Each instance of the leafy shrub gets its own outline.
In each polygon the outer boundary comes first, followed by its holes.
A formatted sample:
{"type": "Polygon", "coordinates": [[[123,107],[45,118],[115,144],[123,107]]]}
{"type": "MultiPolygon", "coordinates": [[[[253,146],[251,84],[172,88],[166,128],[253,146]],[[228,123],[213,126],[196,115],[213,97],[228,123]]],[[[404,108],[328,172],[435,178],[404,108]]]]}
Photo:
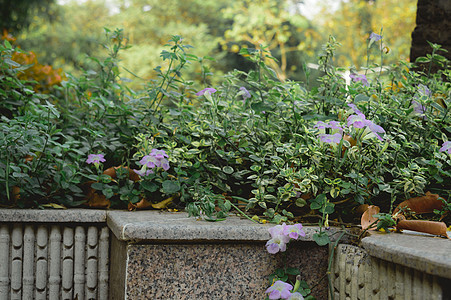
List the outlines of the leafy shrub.
{"type": "MultiPolygon", "coordinates": [[[[87,71],[79,78],[68,75],[59,92],[49,95],[36,94],[17,74],[27,67],[13,65],[11,58],[14,49],[5,42],[2,51],[2,75],[9,79],[2,81],[2,107],[9,109],[16,107],[15,116],[3,116],[1,137],[6,149],[0,156],[0,164],[7,171],[0,173],[2,202],[14,205],[11,189],[20,188],[20,201],[14,204],[23,206],[39,206],[52,201],[71,206],[80,205],[84,199],[80,189],[82,182],[91,186],[107,206],[123,208],[146,200],[153,206],[169,196],[176,208],[184,208],[192,215],[203,215],[212,220],[224,219],[232,208],[259,214],[276,223],[299,217],[322,219],[327,227],[330,219],[353,220],[353,210],[362,203],[377,204],[388,211],[395,202],[429,190],[448,198],[450,189],[450,158],[447,146],[451,132],[449,112],[449,70],[445,69],[436,75],[411,70],[409,64],[394,66],[385,74],[379,66],[371,66],[363,73],[352,73],[348,84],[333,64],[334,50],[339,46],[332,37],[318,60],[323,73],[319,87],[309,90],[300,83],[291,81],[281,82],[264,62],[272,56],[264,49],[242,49],[240,53],[256,67],[247,73],[235,70],[224,76],[223,84],[216,86],[202,86],[183,77],[183,71],[190,64],[203,62],[190,52],[180,36],[174,36],[161,54],[163,65],[155,69],[159,76],[140,91],[129,90],[119,70],[119,52],[129,48],[121,30],[106,30],[108,57],[103,61],[93,58],[98,67],[87,71]],[[104,153],[105,163],[92,168],[87,162],[88,154],[104,153]],[[115,178],[102,172],[106,169],[117,166],[115,178]],[[156,155],[168,162],[156,164],[156,155]],[[133,171],[141,175],[131,180],[133,171]],[[23,162],[33,156],[31,162],[23,162]]],[[[441,47],[434,45],[435,53],[426,59],[431,63],[447,63],[437,54],[441,47]]],[[[370,39],[369,48],[379,41],[370,39]]],[[[199,77],[209,77],[207,71],[199,77]]]]}

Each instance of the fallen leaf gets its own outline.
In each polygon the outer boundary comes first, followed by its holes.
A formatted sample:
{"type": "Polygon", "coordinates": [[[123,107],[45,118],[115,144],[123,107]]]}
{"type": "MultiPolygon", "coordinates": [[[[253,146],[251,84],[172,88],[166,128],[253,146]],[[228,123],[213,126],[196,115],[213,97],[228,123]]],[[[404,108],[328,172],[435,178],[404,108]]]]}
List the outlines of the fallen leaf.
{"type": "Polygon", "coordinates": [[[155,204],[151,204],[154,209],[163,209],[167,207],[168,205],[172,203],[173,199],[173,197],[170,197],[162,201],[155,204]]]}
{"type": "Polygon", "coordinates": [[[142,200],[136,203],[133,203],[129,202],[128,206],[128,210],[131,211],[138,209],[144,209],[152,206],[152,203],[147,200],[144,197],[142,200]]]}
{"type": "Polygon", "coordinates": [[[449,238],[447,234],[447,227],[444,222],[440,222],[420,220],[400,220],[396,226],[398,231],[406,230],[410,230],[414,231],[421,232],[444,237],[449,238]]]}
{"type": "Polygon", "coordinates": [[[445,204],[438,198],[440,198],[438,194],[432,194],[427,191],[425,196],[411,198],[400,203],[394,210],[393,214],[396,214],[400,210],[409,210],[417,214],[428,213],[432,213],[436,209],[441,210],[445,204]]]}
{"type": "Polygon", "coordinates": [[[117,167],[111,167],[105,170],[104,170],[103,174],[108,175],[113,179],[117,177],[116,171],[117,169],[122,168],[126,169],[129,173],[129,179],[135,182],[140,180],[140,178],[138,174],[134,172],[135,171],[126,166],[125,167],[121,166],[117,167]]]}
{"type": "Polygon", "coordinates": [[[368,230],[376,230],[376,227],[378,219],[372,216],[379,213],[381,209],[377,206],[373,205],[370,205],[362,215],[361,220],[362,231],[363,230],[367,229],[368,230]]]}
{"type": "Polygon", "coordinates": [[[48,204],[44,204],[40,206],[45,207],[46,207],[58,209],[68,209],[64,206],[59,204],[54,203],[50,203],[48,204]]]}
{"type": "Polygon", "coordinates": [[[368,209],[369,205],[367,204],[363,204],[359,205],[356,209],[356,213],[361,214],[362,214],[368,209]]]}
{"type": "Polygon", "coordinates": [[[86,196],[87,201],[87,205],[90,207],[97,208],[109,208],[111,204],[109,199],[107,199],[104,195],[100,195],[94,192],[87,197],[86,196]]]}

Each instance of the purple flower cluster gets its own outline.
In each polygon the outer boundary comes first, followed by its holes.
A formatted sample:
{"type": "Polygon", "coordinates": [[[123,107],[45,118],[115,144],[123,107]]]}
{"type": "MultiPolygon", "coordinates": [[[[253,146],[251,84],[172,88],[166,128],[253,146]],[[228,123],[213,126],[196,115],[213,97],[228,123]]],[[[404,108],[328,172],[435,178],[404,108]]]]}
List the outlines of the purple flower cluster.
{"type": "Polygon", "coordinates": [[[291,293],[291,290],[293,290],[293,286],[291,284],[278,280],[273,283],[265,292],[265,293],[269,294],[268,297],[270,299],[278,299],[297,300],[304,300],[304,297],[298,292],[291,293]]]}
{"type": "Polygon", "coordinates": [[[106,161],[103,154],[89,154],[88,156],[88,160],[87,158],[86,163],[91,164],[98,164],[106,161]]]}
{"type": "Polygon", "coordinates": [[[326,123],[322,121],[318,121],[315,125],[314,128],[321,129],[330,128],[334,130],[335,129],[340,131],[341,133],[343,130],[343,129],[338,121],[330,121],[327,123],[326,123]]]}
{"type": "Polygon", "coordinates": [[[332,144],[339,144],[342,138],[342,134],[340,133],[336,133],[334,134],[320,134],[319,137],[322,142],[332,144]]]}
{"type": "Polygon", "coordinates": [[[378,41],[382,39],[382,36],[373,32],[372,32],[369,37],[370,41],[374,41],[372,42],[378,41]]]}
{"type": "Polygon", "coordinates": [[[202,90],[195,94],[197,96],[201,96],[205,94],[205,93],[212,94],[216,92],[217,90],[213,88],[206,88],[202,90]]]}
{"type": "Polygon", "coordinates": [[[357,106],[349,102],[348,106],[353,109],[353,111],[357,114],[350,115],[347,119],[347,124],[348,126],[352,126],[355,128],[362,128],[366,127],[381,141],[383,141],[382,137],[377,133],[385,133],[385,130],[380,126],[374,123],[370,120],[367,120],[365,115],[356,107],[357,106]]]}
{"type": "Polygon", "coordinates": [[[424,115],[426,111],[426,107],[417,101],[415,100],[412,101],[413,108],[415,113],[422,115],[425,120],[426,118],[426,116],[424,115]]]}
{"type": "Polygon", "coordinates": [[[422,118],[426,120],[427,118],[425,114],[425,113],[427,109],[421,102],[419,102],[423,96],[429,97],[431,96],[431,92],[428,87],[422,84],[418,84],[418,93],[413,97],[418,100],[412,100],[412,102],[413,108],[415,113],[419,114],[422,118]]]}
{"type": "Polygon", "coordinates": [[[301,224],[287,225],[284,223],[281,225],[277,225],[273,227],[268,230],[271,235],[271,239],[266,243],[267,251],[272,254],[279,252],[285,252],[287,243],[292,239],[297,240],[301,236],[305,236],[305,233],[302,228],[303,228],[301,224]]]}
{"type": "Polygon", "coordinates": [[[279,280],[277,281],[276,281],[264,292],[270,295],[268,295],[269,299],[287,299],[291,296],[291,292],[290,292],[293,288],[294,287],[290,284],[279,280]]]}
{"type": "Polygon", "coordinates": [[[242,94],[243,98],[243,100],[245,100],[252,97],[251,96],[251,95],[249,91],[244,87],[240,87],[240,94],[242,94]]]}
{"type": "Polygon", "coordinates": [[[335,131],[337,130],[339,131],[333,134],[319,134],[319,137],[322,142],[327,143],[333,143],[337,144],[341,142],[343,129],[338,121],[330,121],[326,123],[322,121],[318,121],[315,125],[314,128],[316,128],[322,130],[329,128],[335,131]]]}
{"type": "Polygon", "coordinates": [[[422,84],[419,84],[418,87],[418,91],[421,96],[425,96],[430,97],[432,93],[431,92],[428,87],[422,84]]]}
{"type": "Polygon", "coordinates": [[[366,76],[362,74],[363,75],[360,75],[352,73],[352,74],[349,75],[349,76],[353,81],[357,82],[361,81],[364,86],[368,86],[369,84],[366,76]]]}
{"type": "Polygon", "coordinates": [[[169,165],[169,161],[167,160],[168,154],[163,150],[156,149],[152,149],[150,154],[149,155],[145,155],[138,163],[142,166],[141,170],[138,170],[134,169],[135,173],[136,173],[141,176],[146,176],[155,172],[152,170],[155,168],[161,168],[166,171],[170,168],[169,165]]]}
{"type": "Polygon", "coordinates": [[[448,152],[446,153],[451,154],[451,141],[445,141],[442,145],[442,146],[439,150],[439,152],[448,152]]]}

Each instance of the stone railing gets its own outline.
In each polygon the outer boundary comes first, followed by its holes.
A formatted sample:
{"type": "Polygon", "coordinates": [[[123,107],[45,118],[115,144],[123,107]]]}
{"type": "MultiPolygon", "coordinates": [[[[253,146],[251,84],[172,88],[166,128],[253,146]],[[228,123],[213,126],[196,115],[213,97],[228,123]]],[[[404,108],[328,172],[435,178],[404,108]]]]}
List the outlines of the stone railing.
{"type": "MultiPolygon", "coordinates": [[[[235,217],[230,217],[224,222],[207,222],[187,217],[186,213],[170,213],[155,211],[141,211],[137,212],[70,209],[62,211],[52,210],[12,210],[2,209],[0,213],[0,299],[215,299],[263,299],[265,289],[269,286],[268,277],[275,269],[283,266],[283,255],[270,255],[263,246],[269,238],[268,228],[273,225],[260,225],[235,217]]],[[[333,299],[450,299],[451,259],[451,241],[444,239],[404,234],[377,234],[363,239],[363,248],[341,243],[336,249],[331,273],[333,299]]],[[[303,279],[315,287],[313,294],[318,299],[329,299],[328,286],[324,275],[327,271],[329,250],[314,243],[312,236],[319,228],[305,227],[307,236],[300,241],[292,243],[286,253],[286,263],[301,270],[303,279]]],[[[339,231],[332,228],[329,232],[333,238],[338,236],[339,231]]]]}
{"type": "Polygon", "coordinates": [[[106,211],[86,210],[0,210],[0,299],[108,299],[109,253],[109,231],[106,225],[106,211]]]}

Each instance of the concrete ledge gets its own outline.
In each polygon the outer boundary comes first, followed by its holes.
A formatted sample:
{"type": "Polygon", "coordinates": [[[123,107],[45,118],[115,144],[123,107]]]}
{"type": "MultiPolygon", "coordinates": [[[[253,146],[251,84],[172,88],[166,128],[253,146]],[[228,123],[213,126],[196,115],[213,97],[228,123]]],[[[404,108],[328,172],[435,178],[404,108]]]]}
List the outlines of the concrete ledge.
{"type": "Polygon", "coordinates": [[[451,241],[447,239],[411,233],[392,233],[388,234],[380,233],[373,233],[372,235],[363,239],[362,244],[369,255],[407,267],[429,274],[445,278],[451,279],[451,241]]]}
{"type": "MultiPolygon", "coordinates": [[[[193,217],[189,218],[187,213],[181,212],[176,213],[155,211],[137,211],[133,212],[121,211],[107,211],[107,224],[116,237],[122,241],[232,241],[267,241],[270,237],[268,229],[275,224],[258,224],[242,218],[231,216],[224,221],[214,222],[208,222],[204,220],[199,220],[193,217]]],[[[319,230],[319,227],[303,227],[307,235],[299,240],[302,241],[313,241],[313,234],[319,230]]],[[[332,228],[327,232],[332,235],[332,239],[339,236],[340,229],[332,228]]]]}
{"type": "Polygon", "coordinates": [[[0,222],[17,222],[50,223],[102,223],[106,222],[106,210],[84,209],[64,209],[66,210],[47,209],[43,210],[39,209],[0,209],[0,222]]]}

